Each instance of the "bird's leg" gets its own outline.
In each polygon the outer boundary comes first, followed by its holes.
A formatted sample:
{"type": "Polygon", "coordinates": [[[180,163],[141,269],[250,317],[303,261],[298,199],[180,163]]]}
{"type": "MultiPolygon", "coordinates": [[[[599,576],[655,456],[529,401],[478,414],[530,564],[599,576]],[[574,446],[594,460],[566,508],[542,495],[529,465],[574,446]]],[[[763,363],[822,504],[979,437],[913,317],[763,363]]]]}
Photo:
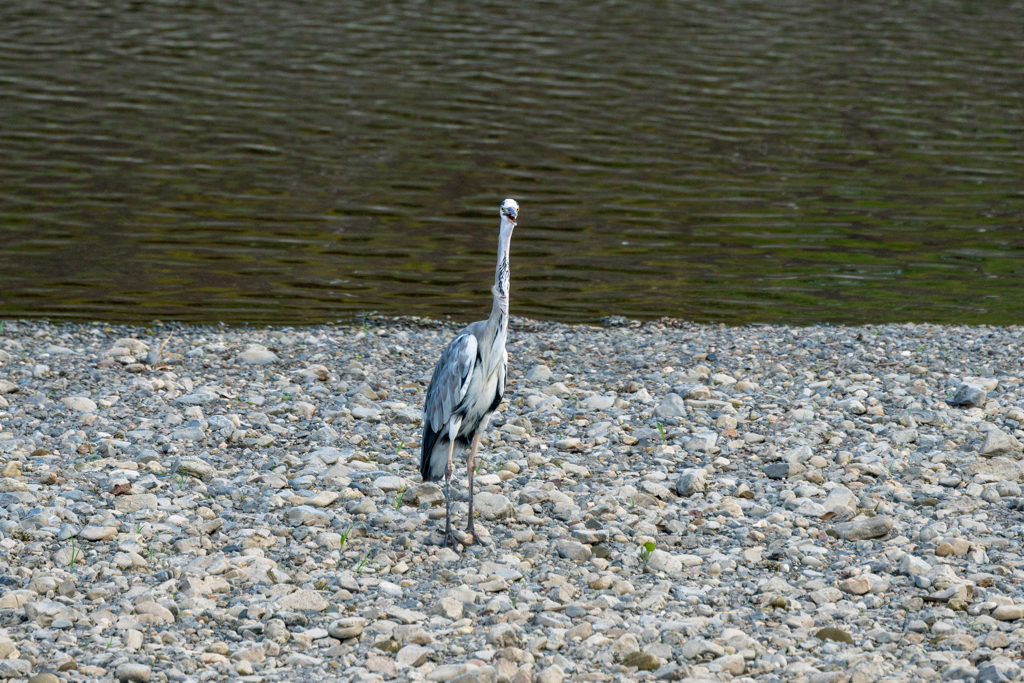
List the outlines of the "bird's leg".
{"type": "Polygon", "coordinates": [[[474,490],[473,483],[477,452],[480,438],[480,430],[478,430],[472,441],[471,449],[468,461],[469,504],[468,509],[468,522],[466,531],[473,540],[475,542],[483,545],[483,543],[475,531],[473,511],[474,490]]]}
{"type": "Polygon", "coordinates": [[[456,543],[451,527],[451,499],[450,486],[454,468],[453,469],[452,457],[454,445],[454,440],[451,439],[445,473],[445,488],[444,492],[446,509],[444,541],[443,547],[447,547],[450,542],[452,549],[455,549],[456,543]]]}

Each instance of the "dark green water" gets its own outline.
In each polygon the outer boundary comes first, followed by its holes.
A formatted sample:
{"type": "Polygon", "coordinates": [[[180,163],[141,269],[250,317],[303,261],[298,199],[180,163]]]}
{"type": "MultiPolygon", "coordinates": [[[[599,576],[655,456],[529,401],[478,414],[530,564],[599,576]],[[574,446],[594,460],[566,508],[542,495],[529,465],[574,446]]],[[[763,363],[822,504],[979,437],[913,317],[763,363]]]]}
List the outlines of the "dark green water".
{"type": "Polygon", "coordinates": [[[767,2],[335,2],[295,0],[100,0],[65,3],[7,0],[0,4],[0,315],[120,321],[181,320],[295,324],[347,318],[361,311],[469,318],[486,315],[497,233],[497,206],[506,195],[519,199],[523,213],[513,241],[513,314],[572,321],[668,315],[706,321],[1024,323],[1024,2],[779,1],[767,2]]]}

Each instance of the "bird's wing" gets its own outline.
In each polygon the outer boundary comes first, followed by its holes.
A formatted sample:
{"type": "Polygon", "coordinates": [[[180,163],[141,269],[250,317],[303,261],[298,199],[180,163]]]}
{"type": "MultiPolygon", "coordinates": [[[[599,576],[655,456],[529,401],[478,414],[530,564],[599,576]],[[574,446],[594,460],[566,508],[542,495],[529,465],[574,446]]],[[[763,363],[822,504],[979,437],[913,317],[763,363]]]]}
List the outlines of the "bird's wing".
{"type": "Polygon", "coordinates": [[[508,355],[507,350],[502,350],[502,364],[499,371],[498,378],[497,396],[500,404],[500,398],[504,395],[507,373],[508,355]]]}
{"type": "Polygon", "coordinates": [[[432,430],[439,433],[447,423],[467,393],[474,366],[477,360],[477,341],[475,335],[464,333],[456,337],[447,347],[435,367],[430,385],[428,389],[424,411],[424,420],[429,422],[432,430]]]}

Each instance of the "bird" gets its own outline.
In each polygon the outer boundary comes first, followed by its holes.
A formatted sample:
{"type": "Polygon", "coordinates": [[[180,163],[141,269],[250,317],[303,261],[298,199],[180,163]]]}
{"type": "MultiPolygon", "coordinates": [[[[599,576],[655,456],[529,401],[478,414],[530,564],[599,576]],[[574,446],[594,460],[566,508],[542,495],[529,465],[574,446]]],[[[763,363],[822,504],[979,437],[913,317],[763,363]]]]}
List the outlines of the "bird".
{"type": "Polygon", "coordinates": [[[456,548],[451,526],[451,479],[454,471],[453,460],[469,450],[467,467],[469,494],[467,536],[477,543],[484,544],[475,529],[473,515],[473,480],[479,441],[491,416],[501,403],[506,384],[508,356],[506,346],[508,330],[510,283],[509,256],[512,233],[517,223],[519,205],[514,199],[505,199],[500,206],[500,225],[491,314],[487,319],[468,324],[445,348],[435,366],[425,399],[420,468],[423,482],[443,480],[446,515],[444,545],[456,548]]]}

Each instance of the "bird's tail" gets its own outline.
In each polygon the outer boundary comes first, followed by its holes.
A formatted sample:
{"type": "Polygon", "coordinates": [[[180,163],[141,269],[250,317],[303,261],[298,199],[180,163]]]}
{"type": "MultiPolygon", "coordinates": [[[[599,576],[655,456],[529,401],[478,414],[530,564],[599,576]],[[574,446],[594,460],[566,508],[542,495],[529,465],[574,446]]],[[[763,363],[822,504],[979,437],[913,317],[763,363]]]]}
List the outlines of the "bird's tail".
{"type": "MultiPolygon", "coordinates": [[[[450,441],[447,434],[434,433],[427,424],[424,429],[421,454],[420,470],[422,481],[439,481],[444,478],[450,441]]],[[[469,446],[468,442],[461,437],[456,439],[452,455],[453,460],[459,457],[469,446]]]]}

